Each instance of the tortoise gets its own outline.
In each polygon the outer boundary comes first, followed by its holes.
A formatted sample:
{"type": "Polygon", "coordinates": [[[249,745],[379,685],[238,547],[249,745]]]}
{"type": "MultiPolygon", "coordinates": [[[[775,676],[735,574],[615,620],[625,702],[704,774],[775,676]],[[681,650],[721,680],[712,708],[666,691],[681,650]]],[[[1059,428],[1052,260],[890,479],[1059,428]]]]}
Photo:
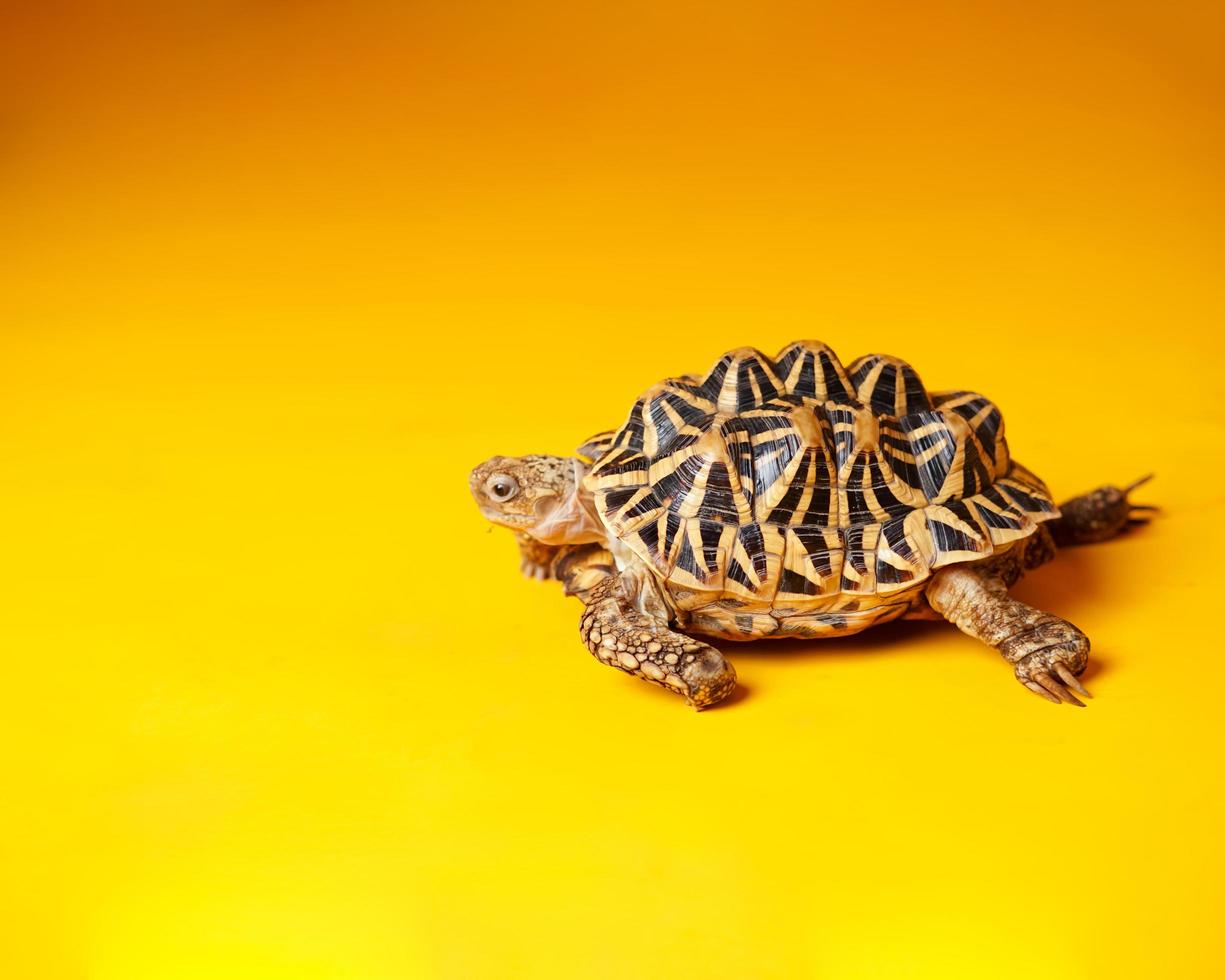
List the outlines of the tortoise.
{"type": "Polygon", "coordinates": [[[1000,651],[1024,687],[1053,702],[1080,706],[1090,641],[1076,625],[1012,598],[1007,591],[1023,574],[1053,557],[1057,547],[1106,540],[1155,509],[1130,503],[1129,494],[1149,477],[1122,488],[1106,486],[1056,506],[1043,482],[1009,455],[1001,412],[987,397],[968,391],[927,392],[917,372],[900,358],[870,353],[844,367],[829,345],[797,340],[772,359],[752,347],[729,351],[702,377],[688,375],[661,381],[638,398],[621,428],[590,437],[571,458],[542,455],[491,458],[471,471],[470,489],[486,519],[516,531],[525,574],[559,581],[585,604],[580,631],[585,646],[601,662],[676,692],[699,711],[729,696],[736,683],[736,671],[722,653],[693,635],[729,640],[838,637],[898,618],[943,619],[1000,651]]]}

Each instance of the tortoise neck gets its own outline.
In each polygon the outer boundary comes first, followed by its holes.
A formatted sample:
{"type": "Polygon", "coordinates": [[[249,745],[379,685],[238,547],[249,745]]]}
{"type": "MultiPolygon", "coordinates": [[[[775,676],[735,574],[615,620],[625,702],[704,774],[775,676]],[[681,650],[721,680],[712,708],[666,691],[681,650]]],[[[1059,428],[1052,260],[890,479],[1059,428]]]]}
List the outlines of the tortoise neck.
{"type": "Polygon", "coordinates": [[[552,510],[532,527],[528,533],[543,544],[554,545],[573,545],[606,541],[606,531],[595,510],[594,499],[590,491],[585,488],[583,478],[588,468],[583,462],[576,458],[572,460],[573,472],[567,476],[565,487],[557,503],[552,510]]]}

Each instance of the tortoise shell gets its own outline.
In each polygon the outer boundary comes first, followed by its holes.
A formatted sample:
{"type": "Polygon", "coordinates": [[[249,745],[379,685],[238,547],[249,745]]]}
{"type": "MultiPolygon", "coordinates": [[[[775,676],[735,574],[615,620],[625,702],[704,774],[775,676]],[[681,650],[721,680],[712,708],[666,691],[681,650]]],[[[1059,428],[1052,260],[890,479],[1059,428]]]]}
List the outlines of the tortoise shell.
{"type": "Polygon", "coordinates": [[[682,624],[695,631],[739,639],[778,634],[811,635],[853,631],[919,609],[923,582],[944,565],[985,559],[1035,532],[1039,523],[1059,515],[1043,483],[1009,457],[1000,410],[984,396],[966,391],[928,393],[912,366],[893,356],[868,354],[844,368],[828,345],[803,341],[790,344],[773,359],[750,347],[729,352],[704,376],[667,379],[640,396],[620,429],[591,441],[580,450],[595,461],[584,480],[617,551],[639,558],[661,580],[682,624]]]}

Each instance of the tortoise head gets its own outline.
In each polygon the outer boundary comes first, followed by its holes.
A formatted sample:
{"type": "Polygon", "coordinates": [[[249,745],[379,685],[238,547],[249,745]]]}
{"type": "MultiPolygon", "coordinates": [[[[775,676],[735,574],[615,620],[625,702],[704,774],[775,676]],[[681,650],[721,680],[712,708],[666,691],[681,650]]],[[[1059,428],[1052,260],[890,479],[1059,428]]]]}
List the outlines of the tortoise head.
{"type": "Polygon", "coordinates": [[[578,459],[545,455],[528,455],[519,457],[495,456],[472,469],[469,480],[470,489],[483,515],[493,523],[526,533],[546,544],[573,544],[603,540],[605,531],[593,512],[591,496],[582,486],[583,465],[578,459]]]}

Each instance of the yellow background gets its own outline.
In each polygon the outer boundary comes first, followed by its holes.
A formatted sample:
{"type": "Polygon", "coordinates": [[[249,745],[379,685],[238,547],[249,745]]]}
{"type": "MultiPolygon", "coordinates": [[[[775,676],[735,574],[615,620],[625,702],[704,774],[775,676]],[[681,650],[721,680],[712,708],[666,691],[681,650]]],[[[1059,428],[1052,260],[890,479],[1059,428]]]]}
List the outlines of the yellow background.
{"type": "Polygon", "coordinates": [[[868,977],[1208,977],[1222,974],[1221,608],[1223,265],[1222,9],[1218,3],[367,3],[219,2],[7,5],[0,31],[0,314],[0,586],[3,974],[35,978],[868,977]],[[563,451],[620,420],[637,391],[665,374],[704,369],[728,346],[776,348],[797,336],[826,339],[847,359],[877,349],[910,358],[930,386],[982,389],[1004,407],[1014,453],[1063,495],[1157,471],[1143,495],[1166,513],[1141,534],[1064,555],[1021,585],[1022,598],[1070,617],[1094,638],[1088,709],[1054,708],[1022,690],[996,654],[941,624],[898,624],[847,641],[731,647],[747,696],[698,716],[671,695],[598,666],[577,641],[578,604],[520,575],[510,534],[488,531],[467,494],[467,469],[493,452],[563,451]]]}

